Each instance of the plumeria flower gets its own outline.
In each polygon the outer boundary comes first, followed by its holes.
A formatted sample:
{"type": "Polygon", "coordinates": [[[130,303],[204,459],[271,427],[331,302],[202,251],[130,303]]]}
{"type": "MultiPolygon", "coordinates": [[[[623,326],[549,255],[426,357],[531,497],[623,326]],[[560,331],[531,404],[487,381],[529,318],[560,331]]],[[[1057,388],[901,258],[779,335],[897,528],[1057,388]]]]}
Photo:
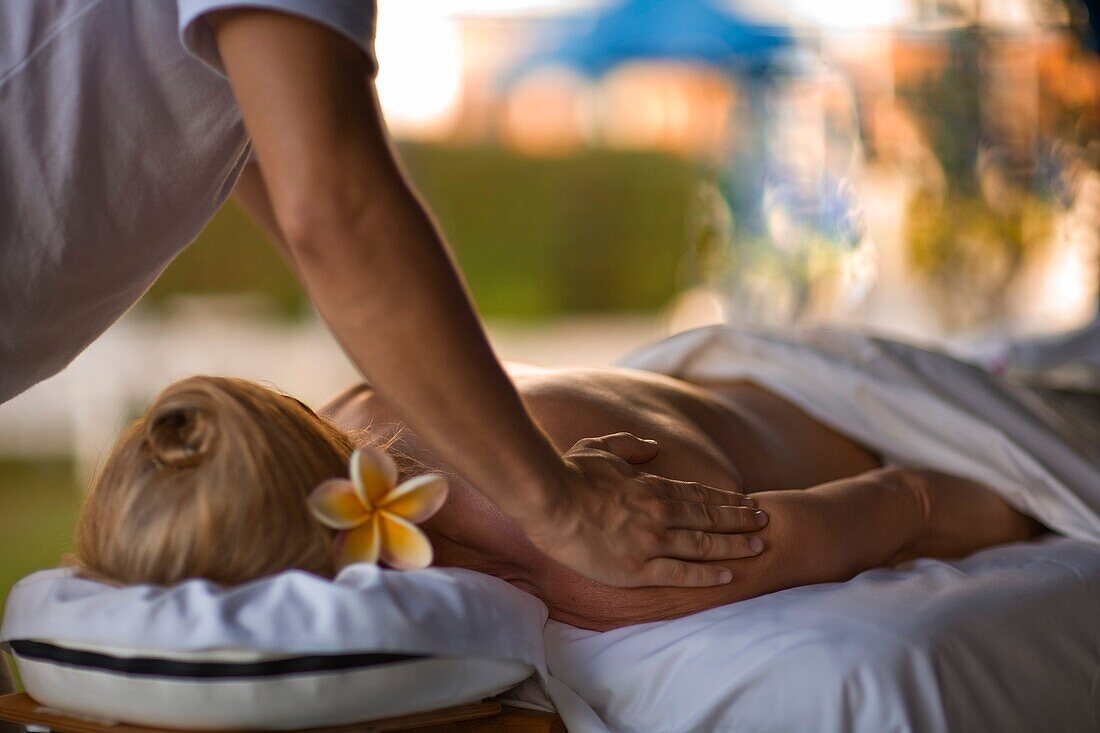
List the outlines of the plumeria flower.
{"type": "Polygon", "coordinates": [[[393,459],[382,450],[369,447],[355,450],[350,457],[350,479],[330,479],[319,485],[309,496],[308,505],[313,515],[325,525],[338,531],[336,542],[337,568],[358,562],[377,563],[380,559],[393,569],[406,570],[425,568],[432,563],[433,553],[429,539],[416,525],[433,516],[444,504],[448,489],[446,477],[436,474],[421,475],[397,485],[398,471],[393,459]]]}

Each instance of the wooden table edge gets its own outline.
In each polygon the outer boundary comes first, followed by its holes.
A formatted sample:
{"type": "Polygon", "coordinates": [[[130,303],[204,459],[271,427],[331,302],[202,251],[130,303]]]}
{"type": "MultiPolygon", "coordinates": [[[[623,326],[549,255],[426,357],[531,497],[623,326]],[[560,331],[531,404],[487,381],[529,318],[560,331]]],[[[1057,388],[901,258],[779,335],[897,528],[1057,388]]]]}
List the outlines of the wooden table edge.
{"type": "MultiPolygon", "coordinates": [[[[24,693],[0,694],[0,720],[16,723],[46,726],[56,733],[164,733],[172,729],[153,728],[123,724],[111,724],[70,716],[41,705],[24,693]]],[[[496,718],[502,714],[504,707],[497,699],[433,711],[362,722],[352,725],[296,730],[285,733],[362,733],[366,731],[408,731],[496,718]]],[[[559,719],[556,715],[535,713],[532,722],[545,719],[550,726],[559,719]]],[[[238,733],[234,731],[207,730],[202,733],[238,733]]],[[[477,731],[476,727],[461,725],[462,730],[477,731]]]]}

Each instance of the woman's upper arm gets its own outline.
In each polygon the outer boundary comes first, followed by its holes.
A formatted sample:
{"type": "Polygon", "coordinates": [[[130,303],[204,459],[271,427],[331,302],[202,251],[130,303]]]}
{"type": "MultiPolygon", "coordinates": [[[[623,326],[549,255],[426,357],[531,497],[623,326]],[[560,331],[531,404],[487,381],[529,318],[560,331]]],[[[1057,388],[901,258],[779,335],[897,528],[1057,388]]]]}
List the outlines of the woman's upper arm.
{"type": "Polygon", "coordinates": [[[758,534],[765,542],[765,550],[757,556],[721,562],[734,576],[729,584],[707,588],[608,588],[571,574],[559,567],[550,568],[537,585],[545,595],[553,617],[586,628],[603,629],[676,617],[785,589],[815,583],[844,581],[862,570],[888,563],[912,537],[911,497],[871,471],[862,475],[803,490],[770,491],[752,494],[759,507],[768,513],[771,521],[758,534]]]}

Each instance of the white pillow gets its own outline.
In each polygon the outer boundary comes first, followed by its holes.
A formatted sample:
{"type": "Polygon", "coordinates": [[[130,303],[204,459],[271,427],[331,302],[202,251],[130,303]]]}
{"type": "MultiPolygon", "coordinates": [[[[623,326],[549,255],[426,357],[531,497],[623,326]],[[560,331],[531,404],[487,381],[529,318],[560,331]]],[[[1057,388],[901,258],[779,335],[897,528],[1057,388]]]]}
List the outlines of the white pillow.
{"type": "Polygon", "coordinates": [[[547,614],[543,603],[496,578],[456,568],[402,573],[354,564],[332,581],[293,570],[227,590],[200,579],[165,588],[147,586],[115,587],[75,577],[67,570],[44,571],[28,577],[12,588],[0,633],[0,644],[13,654],[27,693],[44,705],[79,715],[151,726],[187,728],[289,729],[343,724],[473,702],[503,691],[535,673],[546,679],[541,631],[547,614]]]}

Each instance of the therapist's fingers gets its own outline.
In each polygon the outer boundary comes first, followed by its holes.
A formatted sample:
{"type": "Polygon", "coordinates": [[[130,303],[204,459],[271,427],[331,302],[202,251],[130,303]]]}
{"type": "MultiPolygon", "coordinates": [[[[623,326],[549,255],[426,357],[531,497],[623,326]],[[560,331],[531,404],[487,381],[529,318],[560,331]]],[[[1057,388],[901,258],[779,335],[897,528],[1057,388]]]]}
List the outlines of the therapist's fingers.
{"type": "Polygon", "coordinates": [[[682,501],[670,501],[665,503],[662,517],[667,527],[672,528],[721,533],[730,532],[736,533],[760,530],[768,524],[768,516],[765,512],[750,507],[736,506],[720,506],[682,501]]]}
{"type": "Polygon", "coordinates": [[[732,579],[732,571],[719,565],[711,565],[692,563],[670,558],[656,558],[647,562],[642,573],[642,584],[650,586],[707,587],[728,584],[732,579]]]}
{"type": "Polygon", "coordinates": [[[755,501],[747,494],[710,487],[696,482],[679,481],[649,474],[639,477],[655,489],[662,496],[670,500],[708,504],[720,506],[755,506],[755,501]]]}
{"type": "Polygon", "coordinates": [[[596,450],[609,453],[631,464],[638,464],[647,462],[655,458],[659,451],[656,441],[640,438],[630,433],[620,432],[603,436],[583,439],[577,442],[568,453],[572,453],[587,450],[596,450]]]}
{"type": "Polygon", "coordinates": [[[670,530],[665,536],[659,551],[664,556],[685,560],[706,561],[737,559],[756,556],[764,549],[764,543],[759,537],[753,536],[712,533],[690,530],[670,530]]]}

